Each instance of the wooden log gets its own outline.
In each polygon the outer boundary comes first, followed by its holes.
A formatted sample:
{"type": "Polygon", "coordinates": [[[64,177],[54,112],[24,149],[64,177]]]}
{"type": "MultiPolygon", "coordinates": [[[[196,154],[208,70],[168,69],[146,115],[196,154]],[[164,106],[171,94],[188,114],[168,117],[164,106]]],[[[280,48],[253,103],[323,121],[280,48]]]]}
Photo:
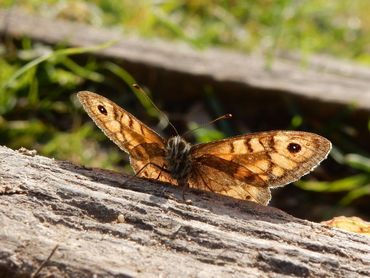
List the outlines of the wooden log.
{"type": "Polygon", "coordinates": [[[181,202],[181,189],[162,183],[136,178],[129,178],[125,175],[105,170],[87,168],[64,161],[58,161],[37,155],[26,150],[14,151],[5,147],[0,147],[0,277],[29,277],[44,263],[38,277],[93,277],[128,277],[132,276],[151,277],[282,277],[370,277],[370,238],[365,236],[330,228],[319,224],[295,218],[277,209],[203,192],[190,191],[186,196],[194,202],[190,205],[181,202]],[[56,246],[55,254],[46,260],[56,246]]]}

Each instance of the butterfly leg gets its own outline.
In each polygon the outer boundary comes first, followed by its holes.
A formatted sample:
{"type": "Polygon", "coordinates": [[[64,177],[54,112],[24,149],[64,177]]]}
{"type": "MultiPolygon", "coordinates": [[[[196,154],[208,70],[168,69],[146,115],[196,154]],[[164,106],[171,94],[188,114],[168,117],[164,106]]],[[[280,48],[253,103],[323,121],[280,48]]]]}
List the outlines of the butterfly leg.
{"type": "MultiPolygon", "coordinates": [[[[186,199],[185,196],[186,191],[189,189],[189,185],[188,181],[187,181],[180,184],[182,187],[182,195],[183,201],[187,204],[192,204],[192,201],[190,199],[186,199]]],[[[209,187],[204,179],[202,174],[201,173],[201,172],[196,169],[193,170],[193,175],[195,175],[199,177],[203,184],[206,189],[207,187],[209,191],[213,192],[213,190],[209,187]]]]}
{"type": "Polygon", "coordinates": [[[160,168],[160,172],[157,178],[155,179],[158,180],[162,172],[163,171],[167,172],[167,171],[164,167],[159,165],[152,162],[149,162],[146,164],[138,171],[132,176],[127,179],[124,183],[126,183],[139,175],[144,169],[150,165],[157,167],[159,170],[160,168]]]}
{"type": "Polygon", "coordinates": [[[161,167],[158,165],[156,165],[160,170],[158,175],[156,179],[157,181],[159,179],[161,175],[163,170],[164,170],[168,173],[170,172],[166,171],[166,170],[163,166],[161,167]]]}
{"type": "Polygon", "coordinates": [[[152,162],[149,162],[143,166],[134,176],[138,176],[144,169],[150,165],[157,167],[160,171],[156,179],[157,180],[158,180],[162,172],[163,171],[167,173],[169,173],[169,171],[164,168],[164,167],[152,162]]]}
{"type": "MultiPolygon", "coordinates": [[[[159,179],[163,171],[164,172],[170,174],[170,172],[164,167],[152,162],[149,162],[143,166],[140,170],[135,173],[135,174],[125,181],[126,182],[139,175],[144,169],[150,165],[151,165],[159,169],[160,171],[156,179],[157,180],[159,179]]],[[[189,188],[189,185],[187,179],[183,181],[179,181],[179,187],[182,187],[182,198],[185,204],[192,204],[192,202],[190,199],[186,199],[185,196],[186,192],[189,188]]]]}
{"type": "Polygon", "coordinates": [[[179,186],[182,187],[182,199],[184,203],[188,204],[192,204],[192,201],[190,199],[186,199],[185,197],[186,193],[189,188],[189,185],[187,181],[185,182],[181,182],[180,181],[179,186]]]}
{"type": "Polygon", "coordinates": [[[182,188],[182,198],[185,203],[186,201],[185,196],[186,190],[187,192],[188,187],[186,183],[181,184],[180,185],[182,188]]]}

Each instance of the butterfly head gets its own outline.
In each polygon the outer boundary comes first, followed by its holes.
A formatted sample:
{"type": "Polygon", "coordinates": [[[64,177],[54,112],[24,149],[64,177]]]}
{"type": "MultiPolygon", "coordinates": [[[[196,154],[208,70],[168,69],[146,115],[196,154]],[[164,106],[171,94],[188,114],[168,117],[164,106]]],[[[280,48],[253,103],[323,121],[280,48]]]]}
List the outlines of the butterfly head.
{"type": "Polygon", "coordinates": [[[191,144],[185,141],[181,136],[175,136],[168,139],[166,146],[166,158],[168,165],[168,169],[172,176],[176,179],[181,179],[187,176],[190,171],[191,165],[190,156],[191,144]]]}

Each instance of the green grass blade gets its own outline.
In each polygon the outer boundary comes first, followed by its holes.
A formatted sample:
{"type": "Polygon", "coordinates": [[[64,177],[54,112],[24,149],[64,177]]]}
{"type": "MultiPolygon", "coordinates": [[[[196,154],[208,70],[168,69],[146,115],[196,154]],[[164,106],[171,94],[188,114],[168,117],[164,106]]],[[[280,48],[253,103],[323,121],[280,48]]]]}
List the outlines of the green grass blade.
{"type": "Polygon", "coordinates": [[[60,56],[67,56],[81,54],[91,52],[95,52],[99,50],[107,48],[111,46],[116,43],[116,40],[110,41],[103,44],[87,47],[69,48],[57,50],[46,54],[39,57],[31,61],[16,71],[1,87],[1,89],[5,89],[11,86],[18,78],[31,69],[35,67],[46,60],[54,58],[60,56]]]}

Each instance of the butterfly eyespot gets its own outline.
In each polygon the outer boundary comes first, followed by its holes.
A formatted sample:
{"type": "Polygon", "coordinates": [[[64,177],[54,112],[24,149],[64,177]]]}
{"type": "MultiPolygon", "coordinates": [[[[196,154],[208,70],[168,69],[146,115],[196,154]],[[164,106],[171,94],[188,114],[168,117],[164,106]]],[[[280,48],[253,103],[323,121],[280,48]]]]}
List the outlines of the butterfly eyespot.
{"type": "Polygon", "coordinates": [[[287,147],[288,151],[291,153],[298,153],[301,149],[301,145],[300,145],[296,143],[290,143],[287,147]]]}
{"type": "Polygon", "coordinates": [[[98,108],[99,112],[105,115],[109,114],[108,113],[106,109],[103,105],[98,105],[98,108]]]}

